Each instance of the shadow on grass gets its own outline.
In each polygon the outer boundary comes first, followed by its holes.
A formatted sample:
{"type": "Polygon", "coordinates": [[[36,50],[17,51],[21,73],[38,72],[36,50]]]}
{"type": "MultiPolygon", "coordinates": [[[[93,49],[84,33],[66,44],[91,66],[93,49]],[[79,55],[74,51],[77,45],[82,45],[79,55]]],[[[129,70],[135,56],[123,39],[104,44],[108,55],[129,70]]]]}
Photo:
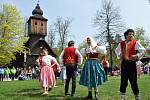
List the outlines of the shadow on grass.
{"type": "Polygon", "coordinates": [[[73,96],[75,97],[61,95],[57,94],[53,94],[49,93],[49,95],[45,96],[40,95],[43,93],[39,92],[40,90],[41,89],[34,88],[32,89],[23,89],[18,91],[14,93],[8,94],[6,94],[7,96],[12,97],[18,96],[18,98],[21,97],[25,98],[26,97],[37,98],[37,96],[40,100],[44,100],[42,99],[47,100],[86,100],[85,97],[81,97],[73,96]]]}

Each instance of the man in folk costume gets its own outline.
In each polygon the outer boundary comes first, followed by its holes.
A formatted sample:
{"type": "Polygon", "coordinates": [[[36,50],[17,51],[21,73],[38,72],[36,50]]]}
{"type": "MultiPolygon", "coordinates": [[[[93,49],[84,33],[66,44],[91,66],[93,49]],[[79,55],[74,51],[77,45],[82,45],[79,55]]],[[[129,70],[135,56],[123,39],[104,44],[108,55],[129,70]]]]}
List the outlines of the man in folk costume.
{"type": "Polygon", "coordinates": [[[66,72],[67,78],[65,84],[65,95],[69,95],[69,94],[68,92],[70,79],[72,78],[72,87],[71,96],[73,97],[75,93],[76,85],[77,68],[77,65],[82,63],[82,56],[77,48],[74,47],[74,41],[69,41],[68,43],[68,47],[63,50],[59,58],[59,60],[61,64],[62,65],[66,66],[66,72]]]}
{"type": "Polygon", "coordinates": [[[139,42],[133,39],[134,31],[135,30],[129,29],[124,33],[125,40],[120,42],[118,46],[115,51],[117,55],[117,58],[120,58],[122,60],[121,65],[121,81],[120,88],[121,96],[121,100],[125,100],[125,96],[126,88],[128,84],[128,79],[129,79],[131,86],[132,89],[135,96],[135,100],[139,100],[141,99],[140,97],[137,81],[137,74],[136,65],[136,61],[142,58],[146,50],[145,49],[139,42]]]}

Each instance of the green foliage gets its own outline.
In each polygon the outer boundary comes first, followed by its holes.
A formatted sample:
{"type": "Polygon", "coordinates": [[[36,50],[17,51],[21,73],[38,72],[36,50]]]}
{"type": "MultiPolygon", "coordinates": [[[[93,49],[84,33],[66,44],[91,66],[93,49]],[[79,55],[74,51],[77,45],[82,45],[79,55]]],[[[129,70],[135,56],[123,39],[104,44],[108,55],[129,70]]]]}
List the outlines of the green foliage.
{"type": "Polygon", "coordinates": [[[27,40],[24,36],[24,25],[23,18],[21,17],[19,12],[16,7],[13,6],[8,4],[3,4],[1,5],[0,6],[0,55],[1,53],[0,58],[0,65],[3,66],[7,65],[8,64],[13,60],[15,59],[15,53],[18,52],[23,51],[24,48],[23,43],[27,40]]]}
{"type": "MultiPolygon", "coordinates": [[[[150,39],[149,38],[145,36],[145,30],[141,27],[137,27],[135,30],[136,33],[134,37],[137,41],[138,40],[146,49],[149,45],[149,43],[150,39]]],[[[150,54],[149,50],[148,52],[145,53],[145,56],[149,56],[150,54]]]]}
{"type": "Polygon", "coordinates": [[[135,30],[136,33],[135,34],[134,38],[140,42],[144,47],[147,47],[149,42],[149,40],[145,35],[145,30],[141,27],[137,27],[135,30]]]}

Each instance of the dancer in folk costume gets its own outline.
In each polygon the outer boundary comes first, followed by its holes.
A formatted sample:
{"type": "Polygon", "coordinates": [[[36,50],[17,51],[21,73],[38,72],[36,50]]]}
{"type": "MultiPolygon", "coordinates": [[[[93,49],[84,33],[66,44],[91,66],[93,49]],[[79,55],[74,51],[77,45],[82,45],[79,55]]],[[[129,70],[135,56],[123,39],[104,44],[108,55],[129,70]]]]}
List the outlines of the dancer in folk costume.
{"type": "Polygon", "coordinates": [[[56,82],[54,73],[53,68],[53,66],[57,65],[57,66],[59,70],[59,64],[58,64],[56,59],[50,55],[48,55],[48,51],[45,47],[42,51],[42,53],[38,59],[37,58],[37,63],[38,63],[40,67],[39,66],[40,74],[39,79],[42,87],[43,89],[43,94],[41,95],[48,95],[48,91],[49,87],[52,88],[55,86],[56,82]],[[51,63],[54,62],[53,64],[51,63]]]}
{"type": "Polygon", "coordinates": [[[74,47],[74,41],[69,41],[68,43],[68,47],[63,50],[59,58],[59,60],[61,64],[62,65],[66,67],[66,72],[67,78],[65,84],[65,94],[66,96],[69,95],[68,91],[69,87],[69,83],[71,78],[72,78],[72,87],[71,96],[73,97],[75,93],[76,88],[76,84],[77,68],[78,64],[81,64],[82,62],[82,56],[77,48],[74,47]]]}
{"type": "Polygon", "coordinates": [[[92,37],[87,37],[85,41],[85,43],[86,47],[82,49],[81,50],[81,54],[85,57],[86,61],[85,62],[82,70],[81,73],[79,84],[85,86],[89,87],[88,88],[88,95],[86,99],[90,99],[94,98],[92,96],[92,88],[94,88],[95,92],[95,96],[96,100],[99,100],[98,93],[98,86],[105,82],[106,81],[106,77],[105,72],[99,60],[99,56],[102,54],[105,55],[107,51],[106,52],[106,47],[104,46],[98,46],[97,44],[92,37]]]}
{"type": "Polygon", "coordinates": [[[141,78],[142,70],[142,64],[143,64],[139,59],[136,63],[137,68],[137,72],[138,78],[141,78]]]}
{"type": "Polygon", "coordinates": [[[117,55],[117,57],[121,59],[122,60],[121,65],[121,81],[120,88],[121,96],[121,100],[125,100],[125,96],[126,88],[128,84],[128,80],[129,80],[136,100],[140,100],[139,88],[138,87],[137,80],[137,76],[136,61],[140,59],[144,54],[145,52],[145,48],[137,41],[133,39],[134,31],[135,30],[129,29],[124,33],[125,40],[120,42],[118,46],[115,51],[117,55]]]}

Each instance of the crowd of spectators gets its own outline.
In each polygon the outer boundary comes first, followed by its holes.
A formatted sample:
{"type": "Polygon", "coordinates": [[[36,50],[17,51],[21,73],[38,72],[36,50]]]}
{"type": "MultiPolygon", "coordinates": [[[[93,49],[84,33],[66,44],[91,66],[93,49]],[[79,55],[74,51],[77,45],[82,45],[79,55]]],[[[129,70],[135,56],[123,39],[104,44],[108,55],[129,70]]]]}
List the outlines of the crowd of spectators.
{"type": "Polygon", "coordinates": [[[26,68],[27,67],[22,68],[24,67],[19,67],[15,68],[14,66],[12,67],[8,68],[10,67],[0,67],[0,81],[9,81],[13,80],[11,81],[16,80],[26,80],[37,79],[39,74],[39,70],[38,67],[30,67],[30,66],[26,68]]]}

